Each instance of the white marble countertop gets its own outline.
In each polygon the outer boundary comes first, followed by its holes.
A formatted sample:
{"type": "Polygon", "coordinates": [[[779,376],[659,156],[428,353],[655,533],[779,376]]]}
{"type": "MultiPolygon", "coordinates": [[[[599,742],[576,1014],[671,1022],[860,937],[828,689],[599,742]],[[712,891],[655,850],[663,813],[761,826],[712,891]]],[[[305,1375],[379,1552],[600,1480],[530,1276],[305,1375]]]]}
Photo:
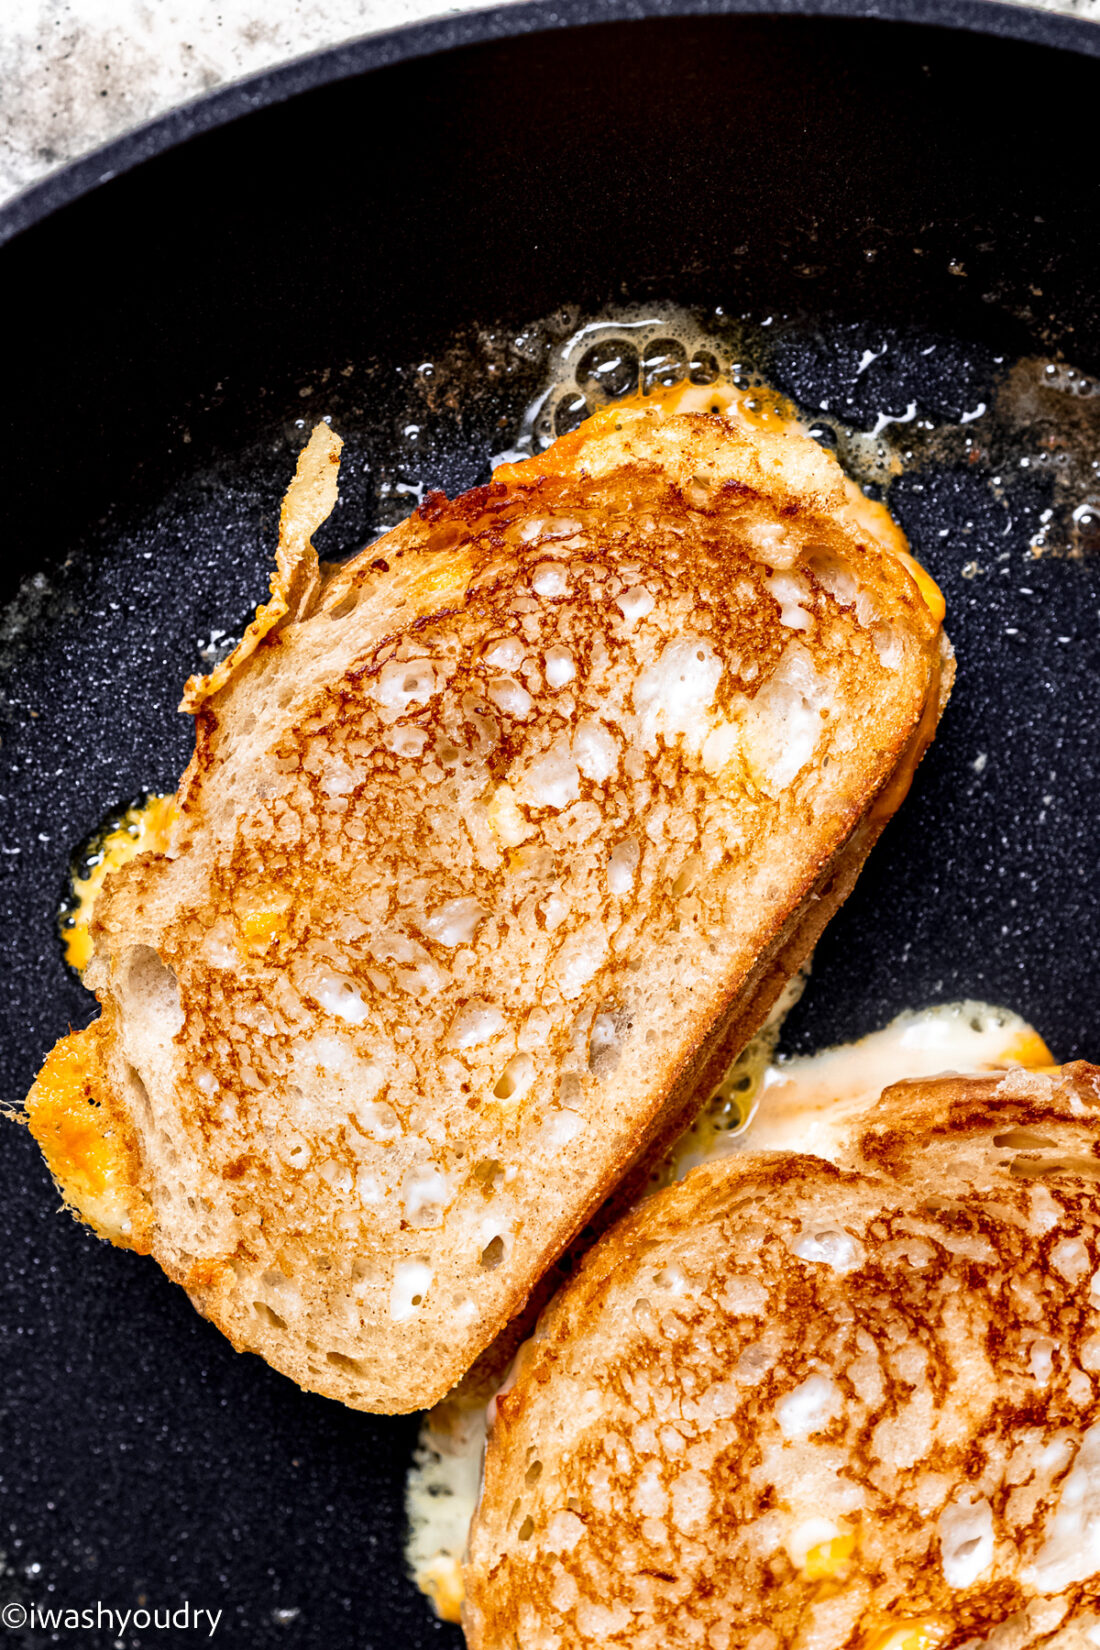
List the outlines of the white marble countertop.
{"type": "MultiPolygon", "coordinates": [[[[222,84],[314,50],[425,17],[475,9],[487,0],[352,0],[198,0],[2,0],[0,20],[0,202],[64,164],[129,129],[222,84]]],[[[1047,8],[1100,20],[1100,0],[1035,0],[1047,8]]]]}

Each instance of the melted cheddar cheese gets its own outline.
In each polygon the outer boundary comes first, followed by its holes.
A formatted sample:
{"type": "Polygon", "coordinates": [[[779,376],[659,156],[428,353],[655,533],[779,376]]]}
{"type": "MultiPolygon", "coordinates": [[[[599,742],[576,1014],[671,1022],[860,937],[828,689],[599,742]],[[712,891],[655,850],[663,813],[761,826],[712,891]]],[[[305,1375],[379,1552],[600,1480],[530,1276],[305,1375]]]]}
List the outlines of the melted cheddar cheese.
{"type": "Polygon", "coordinates": [[[842,1579],[847,1573],[850,1561],[855,1551],[856,1541],[854,1534],[841,1534],[827,1541],[820,1543],[809,1549],[803,1567],[803,1575],[807,1581],[842,1579]]]}
{"type": "Polygon", "coordinates": [[[440,1555],[430,1565],[417,1574],[417,1585],[429,1599],[436,1614],[442,1620],[459,1626],[464,1596],[464,1583],[461,1562],[451,1555],[440,1555]]]}
{"type": "Polygon", "coordinates": [[[67,1203],[102,1236],[123,1247],[142,1247],[142,1219],[134,1217],[142,1202],[133,1192],[130,1155],[107,1094],[100,1052],[100,1020],[89,1027],[61,1038],[50,1052],[28,1096],[25,1108],[27,1123],[67,1203]]]}
{"type": "Polygon", "coordinates": [[[854,1043],[773,1062],[770,1048],[753,1040],[708,1105],[672,1149],[666,1178],[679,1179],[699,1163],[738,1149],[814,1151],[817,1128],[827,1137],[830,1114],[838,1104],[877,1094],[892,1083],[952,1071],[975,1074],[1022,1066],[1032,1070],[1056,1069],[1053,1055],[1037,1031],[1013,1012],[973,1001],[904,1013],[886,1027],[854,1043]]]}
{"type": "Polygon", "coordinates": [[[89,926],[95,902],[107,876],[140,853],[162,851],[176,816],[174,796],[150,795],[143,802],[135,803],[96,832],[72,876],[71,893],[61,912],[60,930],[66,961],[81,974],[91,959],[93,947],[89,926]]]}
{"type": "Polygon", "coordinates": [[[878,1629],[866,1641],[865,1650],[934,1650],[946,1640],[951,1631],[950,1624],[942,1617],[927,1616],[902,1619],[878,1629]]]}
{"type": "Polygon", "coordinates": [[[287,925],[287,914],[285,909],[251,911],[241,918],[241,933],[247,949],[256,951],[265,950],[281,934],[285,932],[287,925]]]}

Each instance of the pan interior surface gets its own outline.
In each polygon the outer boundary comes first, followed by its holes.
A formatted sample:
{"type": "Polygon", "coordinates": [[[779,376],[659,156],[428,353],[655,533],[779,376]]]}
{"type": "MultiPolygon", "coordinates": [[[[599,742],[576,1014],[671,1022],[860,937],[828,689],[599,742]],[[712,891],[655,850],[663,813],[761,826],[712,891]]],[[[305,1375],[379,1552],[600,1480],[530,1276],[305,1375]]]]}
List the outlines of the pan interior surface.
{"type": "MultiPolygon", "coordinates": [[[[320,87],[159,156],[32,227],[2,251],[0,286],[12,325],[3,388],[4,618],[0,631],[0,905],[7,938],[0,1096],[19,1100],[52,1040],[95,1008],[65,964],[53,929],[71,854],[108,812],[145,791],[173,788],[190,752],[190,722],[175,712],[183,679],[223,650],[265,591],[282,488],[312,421],[328,416],[346,439],[339,508],[317,542],[324,557],[347,555],[439,486],[450,494],[487,478],[491,457],[512,446],[572,337],[602,321],[618,339],[642,316],[686,315],[715,348],[787,393],[842,455],[876,431],[890,505],[945,594],[960,677],[942,729],[906,804],[820,948],[811,985],[787,1027],[792,1050],[859,1036],[909,1006],[979,996],[1023,1012],[1065,1060],[1100,1049],[1096,795],[1100,706],[1100,300],[1094,273],[1100,214],[1094,121],[1100,64],[1068,52],[917,25],[806,17],[699,17],[598,24],[475,45],[320,87]]],[[[402,1483],[416,1425],[346,1413],[232,1351],[153,1267],[105,1247],[63,1218],[29,1139],[8,1129],[4,1206],[8,1445],[0,1524],[15,1599],[223,1609],[221,1630],[253,1646],[459,1642],[412,1590],[401,1569],[402,1483]]]]}

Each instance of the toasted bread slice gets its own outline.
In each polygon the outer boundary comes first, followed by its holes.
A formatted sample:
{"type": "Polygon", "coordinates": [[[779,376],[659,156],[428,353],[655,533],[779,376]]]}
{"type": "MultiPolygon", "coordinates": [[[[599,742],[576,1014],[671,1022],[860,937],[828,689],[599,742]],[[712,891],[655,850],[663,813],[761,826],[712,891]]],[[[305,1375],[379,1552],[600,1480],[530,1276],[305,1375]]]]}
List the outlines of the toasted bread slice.
{"type": "MultiPolygon", "coordinates": [[[[321,425],[287,499],[272,597],[232,658],[186,691],[197,734],[168,843],[109,877],[95,910],[90,981],[102,999],[103,1117],[122,1111],[140,1145],[125,1195],[158,1260],[238,1346],[256,1351],[305,1386],[365,1409],[403,1412],[433,1403],[460,1378],[611,1189],[673,1138],[806,954],[901,797],[935,727],[952,673],[938,592],[906,556],[884,513],[864,520],[836,463],[807,439],[744,431],[722,417],[634,410],[592,426],[452,503],[435,494],[406,522],[344,567],[319,569],[308,537],[334,501],[339,441],[321,425]]],[[[48,1159],[75,1207],[84,1207],[57,1152],[48,1159]]]]}
{"type": "Polygon", "coordinates": [[[1085,1645],[1100,1631],[1100,1437],[1094,1379],[1100,1368],[1100,1068],[1079,1064],[1053,1073],[898,1084],[853,1120],[841,1152],[855,1168],[801,1155],[754,1153],[712,1162],[644,1203],[595,1246],[521,1353],[510,1386],[497,1399],[466,1571],[465,1629],[471,1650],[708,1645],[717,1650],[773,1650],[776,1645],[839,1650],[916,1650],[980,1643],[1085,1645]]]}

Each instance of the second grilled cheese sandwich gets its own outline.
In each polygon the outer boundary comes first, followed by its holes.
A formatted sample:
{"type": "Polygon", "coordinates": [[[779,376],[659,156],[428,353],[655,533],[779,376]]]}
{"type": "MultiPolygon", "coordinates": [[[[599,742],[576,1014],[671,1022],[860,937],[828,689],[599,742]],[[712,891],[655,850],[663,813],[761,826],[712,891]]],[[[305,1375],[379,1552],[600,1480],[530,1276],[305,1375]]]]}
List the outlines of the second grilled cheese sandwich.
{"type": "Polygon", "coordinates": [[[1024,1071],[897,1084],[850,1114],[833,1139],[830,1158],[755,1151],[709,1163],[644,1203],[599,1242],[544,1316],[494,1405],[479,1508],[471,1529],[463,1620],[470,1649],[579,1650],[705,1645],[731,1650],[816,1646],[820,1650],[933,1650],[937,1645],[1088,1646],[1100,1636],[1100,1436],[1094,1390],[1100,1367],[1100,1068],[1079,1063],[1045,1073],[1024,1071]]]}

